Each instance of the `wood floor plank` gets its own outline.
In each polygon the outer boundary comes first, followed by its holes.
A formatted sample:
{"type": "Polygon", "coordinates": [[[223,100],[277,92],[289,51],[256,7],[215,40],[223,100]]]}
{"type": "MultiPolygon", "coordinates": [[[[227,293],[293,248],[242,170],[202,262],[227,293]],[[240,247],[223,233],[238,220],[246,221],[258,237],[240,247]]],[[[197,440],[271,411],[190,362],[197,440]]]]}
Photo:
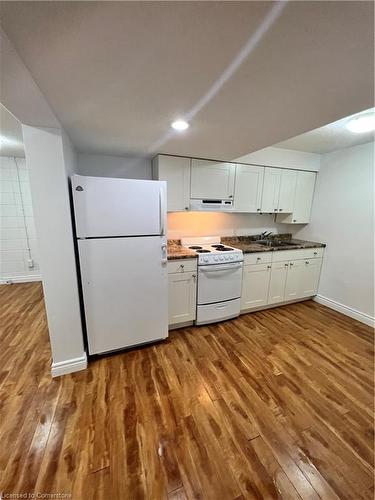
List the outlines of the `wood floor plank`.
{"type": "Polygon", "coordinates": [[[371,328],[314,302],[308,301],[246,315],[215,325],[185,328],[171,332],[167,341],[91,360],[87,370],[52,380],[50,376],[51,359],[42,289],[38,282],[0,287],[0,491],[8,493],[70,493],[73,500],[112,498],[116,500],[172,500],[209,499],[238,500],[279,498],[283,499],[364,500],[373,499],[374,439],[374,336],[371,328]]]}

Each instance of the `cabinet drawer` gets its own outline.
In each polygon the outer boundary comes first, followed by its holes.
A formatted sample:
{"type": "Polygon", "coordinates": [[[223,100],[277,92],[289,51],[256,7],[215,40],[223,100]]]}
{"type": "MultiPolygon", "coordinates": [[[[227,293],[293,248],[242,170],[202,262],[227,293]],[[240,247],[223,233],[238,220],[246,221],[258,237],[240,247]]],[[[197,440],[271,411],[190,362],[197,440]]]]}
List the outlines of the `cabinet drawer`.
{"type": "Polygon", "coordinates": [[[259,252],[255,253],[249,254],[244,254],[244,265],[262,264],[269,263],[272,261],[272,252],[259,252]]]}
{"type": "Polygon", "coordinates": [[[169,261],[168,262],[167,266],[168,270],[168,274],[175,273],[192,272],[197,270],[197,260],[195,259],[177,259],[179,260],[169,261]]]}
{"type": "Polygon", "coordinates": [[[308,249],[286,250],[276,251],[272,252],[272,262],[286,261],[304,259],[321,258],[323,255],[323,248],[310,248],[308,249]]]}

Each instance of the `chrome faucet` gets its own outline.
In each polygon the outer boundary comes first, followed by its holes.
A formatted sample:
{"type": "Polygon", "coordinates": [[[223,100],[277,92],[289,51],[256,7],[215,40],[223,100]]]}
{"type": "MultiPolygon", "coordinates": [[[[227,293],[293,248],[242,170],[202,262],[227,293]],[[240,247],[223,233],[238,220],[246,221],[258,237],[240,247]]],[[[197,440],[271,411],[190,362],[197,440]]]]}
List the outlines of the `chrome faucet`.
{"type": "Polygon", "coordinates": [[[260,237],[261,241],[263,239],[267,239],[272,233],[272,231],[268,232],[269,231],[263,231],[265,232],[261,233],[260,237]]]}

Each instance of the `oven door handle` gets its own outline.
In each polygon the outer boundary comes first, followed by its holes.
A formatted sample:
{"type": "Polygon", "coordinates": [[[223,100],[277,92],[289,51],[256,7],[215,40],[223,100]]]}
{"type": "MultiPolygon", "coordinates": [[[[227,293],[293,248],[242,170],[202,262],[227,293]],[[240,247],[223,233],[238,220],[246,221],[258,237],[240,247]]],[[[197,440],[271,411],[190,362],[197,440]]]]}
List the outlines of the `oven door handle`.
{"type": "Polygon", "coordinates": [[[209,272],[228,271],[235,270],[243,267],[243,266],[242,262],[238,263],[228,264],[208,265],[204,266],[199,266],[198,270],[205,273],[209,272]]]}

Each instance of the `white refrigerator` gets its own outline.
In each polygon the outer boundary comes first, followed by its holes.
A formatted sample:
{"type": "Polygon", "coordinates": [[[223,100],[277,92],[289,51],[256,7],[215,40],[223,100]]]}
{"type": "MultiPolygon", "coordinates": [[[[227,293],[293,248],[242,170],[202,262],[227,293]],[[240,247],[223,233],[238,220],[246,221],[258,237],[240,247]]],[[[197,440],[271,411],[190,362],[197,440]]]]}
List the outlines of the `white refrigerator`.
{"type": "Polygon", "coordinates": [[[134,180],[73,175],[71,179],[75,221],[75,227],[78,246],[83,301],[88,342],[89,354],[98,354],[117,350],[166,338],[168,334],[168,303],[166,220],[166,183],[162,181],[134,180]]]}

